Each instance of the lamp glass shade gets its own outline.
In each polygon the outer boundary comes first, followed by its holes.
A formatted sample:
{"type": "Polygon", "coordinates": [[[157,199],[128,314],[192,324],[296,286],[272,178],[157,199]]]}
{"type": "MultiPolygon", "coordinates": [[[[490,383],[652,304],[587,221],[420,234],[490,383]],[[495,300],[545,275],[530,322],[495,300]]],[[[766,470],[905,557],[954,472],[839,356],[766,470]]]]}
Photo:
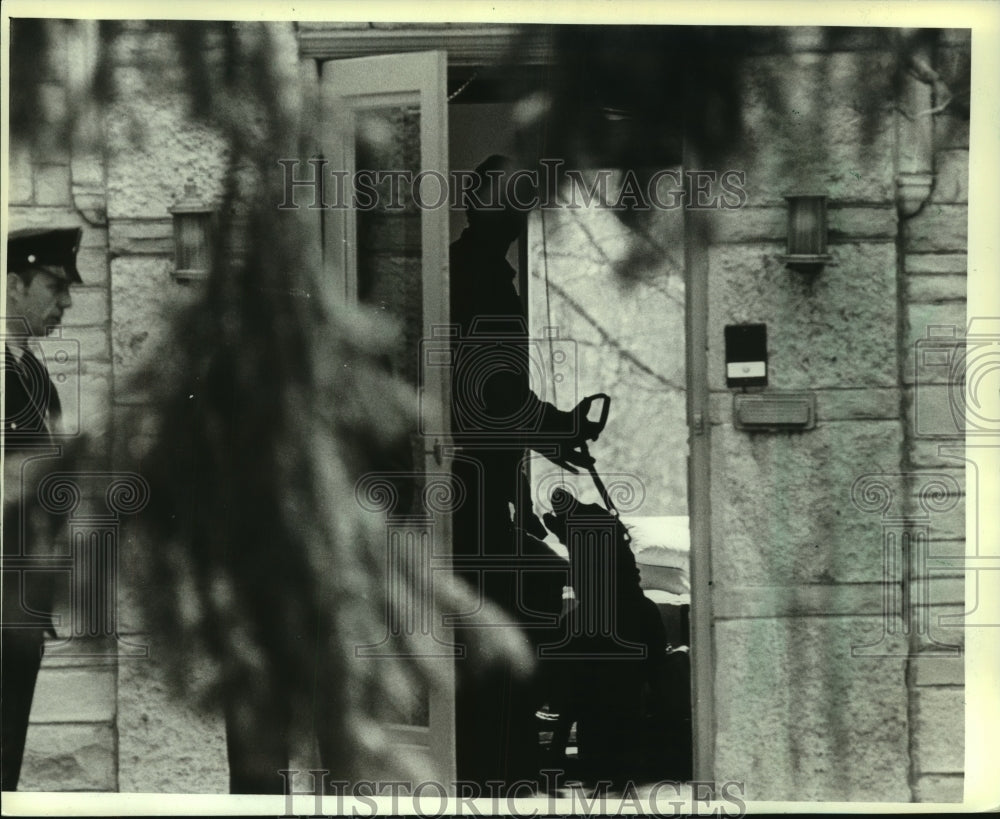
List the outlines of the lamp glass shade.
{"type": "Polygon", "coordinates": [[[211,213],[185,213],[174,215],[175,241],[175,255],[177,274],[208,275],[210,264],[208,231],[211,213]]]}
{"type": "Polygon", "coordinates": [[[185,187],[184,197],[168,209],[173,218],[175,249],[175,278],[182,279],[203,278],[208,277],[212,262],[211,236],[214,214],[214,208],[200,199],[193,181],[189,179],[185,187]]]}
{"type": "Polygon", "coordinates": [[[795,195],[786,197],[788,204],[788,225],[787,252],[789,256],[824,256],[827,252],[826,195],[795,195]]]}

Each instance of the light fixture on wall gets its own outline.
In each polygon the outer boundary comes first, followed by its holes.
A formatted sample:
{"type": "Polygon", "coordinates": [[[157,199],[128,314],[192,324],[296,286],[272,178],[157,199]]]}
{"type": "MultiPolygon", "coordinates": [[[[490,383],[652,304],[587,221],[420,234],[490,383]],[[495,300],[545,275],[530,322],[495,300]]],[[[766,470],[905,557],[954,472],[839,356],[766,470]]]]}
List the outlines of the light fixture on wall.
{"type": "Polygon", "coordinates": [[[833,259],[827,252],[827,212],[825,195],[795,194],[784,196],[788,203],[788,220],[787,253],[779,258],[789,267],[800,272],[817,273],[833,259]]]}
{"type": "Polygon", "coordinates": [[[212,264],[212,248],[215,208],[200,197],[194,181],[189,178],[186,183],[183,196],[169,210],[173,218],[175,250],[175,263],[174,278],[181,281],[204,279],[208,277],[212,264]]]}

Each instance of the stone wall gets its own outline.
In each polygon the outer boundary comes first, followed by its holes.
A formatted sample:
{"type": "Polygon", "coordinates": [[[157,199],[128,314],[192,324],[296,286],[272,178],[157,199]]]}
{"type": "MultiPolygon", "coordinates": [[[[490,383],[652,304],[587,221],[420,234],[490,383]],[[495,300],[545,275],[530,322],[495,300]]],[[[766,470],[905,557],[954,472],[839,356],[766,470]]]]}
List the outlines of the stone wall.
{"type": "MultiPolygon", "coordinates": [[[[950,365],[960,357],[957,342],[977,328],[966,324],[966,301],[969,152],[968,120],[947,108],[933,118],[930,143],[934,183],[928,199],[917,213],[903,220],[900,239],[902,306],[905,311],[905,339],[902,378],[906,422],[902,472],[907,473],[907,517],[927,535],[927,561],[915,565],[913,583],[922,596],[916,604],[925,617],[911,637],[907,679],[910,690],[911,780],[916,800],[961,801],[963,793],[964,745],[964,657],[951,649],[964,647],[965,580],[960,561],[935,566],[935,558],[955,558],[974,550],[966,545],[966,467],[961,412],[952,402],[963,390],[950,365]]],[[[935,67],[946,72],[968,56],[969,32],[947,32],[933,57],[935,67]]],[[[969,467],[969,480],[975,480],[975,468],[969,467]]]]}
{"type": "MultiPolygon", "coordinates": [[[[957,323],[964,319],[964,162],[961,129],[950,122],[932,157],[940,175],[923,211],[901,223],[897,203],[894,159],[900,134],[891,111],[887,55],[865,50],[818,54],[805,41],[788,56],[761,56],[746,73],[747,110],[743,145],[729,166],[747,170],[748,206],[740,212],[714,214],[709,257],[708,360],[712,430],[712,595],[715,626],[716,779],[745,781],[750,799],[924,800],[961,798],[962,730],[941,731],[943,714],[962,726],[961,658],[914,661],[915,638],[902,634],[926,601],[914,596],[902,610],[882,610],[884,548],[899,554],[898,538],[913,538],[910,561],[915,569],[924,520],[914,515],[915,469],[942,467],[961,485],[958,465],[935,460],[912,432],[912,342],[931,323],[957,323]],[[816,429],[790,432],[741,432],[732,426],[732,391],[725,389],[723,325],[766,321],[771,390],[810,390],[818,402],[816,429]],[[786,219],[781,195],[792,191],[828,194],[831,263],[817,274],[796,272],[781,263],[786,219]],[[856,108],[858,89],[866,83],[866,99],[879,101],[882,115],[870,130],[856,108]],[[854,489],[858,479],[878,483],[879,503],[872,505],[854,489]],[[777,99],[760,96],[777,74],[791,79],[777,99]]],[[[959,510],[932,520],[930,548],[961,552],[964,523],[959,510]]],[[[954,576],[934,576],[929,594],[933,614],[962,600],[954,576]]],[[[893,576],[887,583],[918,586],[917,578],[893,576]]]]}

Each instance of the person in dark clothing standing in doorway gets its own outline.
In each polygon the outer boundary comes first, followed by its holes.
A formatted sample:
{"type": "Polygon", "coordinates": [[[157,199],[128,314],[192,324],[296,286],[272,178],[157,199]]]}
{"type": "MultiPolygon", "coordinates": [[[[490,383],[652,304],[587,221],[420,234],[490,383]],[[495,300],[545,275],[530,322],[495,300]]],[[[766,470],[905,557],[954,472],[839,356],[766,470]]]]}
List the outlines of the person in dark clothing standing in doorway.
{"type": "Polygon", "coordinates": [[[15,791],[19,780],[32,701],[47,634],[54,635],[52,617],[53,596],[49,573],[25,570],[25,561],[48,552],[51,544],[35,532],[28,506],[21,468],[30,457],[54,454],[55,438],[59,432],[61,402],[35,342],[59,324],[65,310],[71,306],[70,285],[82,283],[75,263],[82,232],[80,228],[60,229],[27,229],[9,233],[7,248],[4,439],[3,583],[2,618],[2,688],[0,692],[2,703],[2,791],[15,791]]]}
{"type": "MultiPolygon", "coordinates": [[[[450,249],[451,322],[458,327],[452,358],[452,431],[459,448],[453,467],[456,482],[463,487],[465,500],[453,516],[453,543],[458,575],[502,608],[514,622],[529,626],[525,633],[534,645],[553,639],[553,629],[540,627],[540,615],[558,616],[563,586],[567,583],[565,563],[541,541],[546,531],[532,509],[524,468],[525,452],[531,448],[551,457],[567,457],[584,440],[596,438],[598,426],[587,420],[584,404],[564,412],[534,395],[529,383],[531,346],[524,307],[514,285],[516,272],[504,257],[526,226],[527,210],[517,205],[533,198],[524,175],[515,175],[509,159],[494,154],[476,168],[478,184],[468,193],[466,229],[450,249]]],[[[537,776],[537,731],[533,716],[539,704],[536,680],[510,669],[476,678],[477,658],[471,655],[457,662],[456,751],[459,780],[512,782],[537,776]]]]}

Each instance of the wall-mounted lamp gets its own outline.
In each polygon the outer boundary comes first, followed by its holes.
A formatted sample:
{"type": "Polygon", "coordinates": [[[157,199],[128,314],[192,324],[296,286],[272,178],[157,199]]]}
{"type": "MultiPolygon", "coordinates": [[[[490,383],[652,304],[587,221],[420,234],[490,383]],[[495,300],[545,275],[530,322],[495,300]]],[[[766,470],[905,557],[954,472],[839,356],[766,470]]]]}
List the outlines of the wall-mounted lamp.
{"type": "Polygon", "coordinates": [[[175,250],[175,265],[174,278],[183,281],[207,278],[212,266],[212,228],[214,220],[215,208],[200,198],[195,183],[189,178],[185,186],[183,197],[168,209],[173,218],[175,250]]]}
{"type": "Polygon", "coordinates": [[[787,254],[780,257],[789,267],[800,272],[817,273],[833,259],[827,252],[827,228],[826,195],[787,195],[788,209],[788,221],[787,254]]]}

